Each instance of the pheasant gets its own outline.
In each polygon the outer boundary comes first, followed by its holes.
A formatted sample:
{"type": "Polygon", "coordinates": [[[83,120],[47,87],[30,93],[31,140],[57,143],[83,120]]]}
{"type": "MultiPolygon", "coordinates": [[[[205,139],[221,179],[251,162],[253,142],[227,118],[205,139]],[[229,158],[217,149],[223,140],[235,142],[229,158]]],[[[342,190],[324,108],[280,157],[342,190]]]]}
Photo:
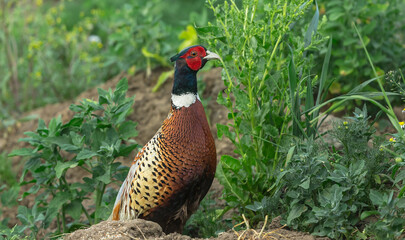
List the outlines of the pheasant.
{"type": "Polygon", "coordinates": [[[161,127],[147,144],[137,154],[130,168],[129,172],[118,193],[110,219],[115,220],[125,220],[139,218],[156,222],[160,225],[165,233],[177,232],[181,233],[187,220],[196,210],[212,184],[217,164],[215,143],[208,124],[204,109],[197,92],[197,82],[196,73],[211,59],[221,59],[218,55],[209,51],[201,45],[195,45],[185,49],[170,59],[175,65],[174,81],[171,98],[171,108],[167,118],[163,122],[161,127]]]}

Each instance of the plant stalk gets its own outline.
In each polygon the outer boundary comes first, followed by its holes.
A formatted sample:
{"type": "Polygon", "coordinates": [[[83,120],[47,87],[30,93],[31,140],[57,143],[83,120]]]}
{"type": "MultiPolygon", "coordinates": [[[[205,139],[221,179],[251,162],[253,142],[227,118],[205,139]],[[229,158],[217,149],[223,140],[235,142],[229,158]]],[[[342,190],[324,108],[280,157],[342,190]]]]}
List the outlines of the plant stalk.
{"type": "Polygon", "coordinates": [[[96,194],[96,200],[95,211],[94,220],[94,224],[97,224],[98,222],[98,215],[99,209],[101,205],[102,198],[106,185],[105,183],[101,182],[100,181],[101,186],[99,186],[97,191],[96,194]]]}
{"type": "Polygon", "coordinates": [[[88,220],[90,225],[93,225],[95,223],[92,224],[91,218],[88,212],[85,208],[81,202],[81,205],[82,209],[88,220]]]}

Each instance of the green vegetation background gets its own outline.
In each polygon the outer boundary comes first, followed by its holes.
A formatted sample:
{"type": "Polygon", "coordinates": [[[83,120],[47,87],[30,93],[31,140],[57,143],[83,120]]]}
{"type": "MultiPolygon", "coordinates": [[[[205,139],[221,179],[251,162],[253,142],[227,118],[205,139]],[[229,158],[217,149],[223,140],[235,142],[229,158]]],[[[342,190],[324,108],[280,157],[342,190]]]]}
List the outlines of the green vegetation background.
{"type": "MultiPolygon", "coordinates": [[[[224,69],[225,94],[218,96],[218,102],[228,108],[231,125],[218,125],[218,136],[229,138],[235,146],[237,158],[223,155],[216,175],[224,187],[225,209],[215,209],[215,201],[207,197],[199,211],[189,220],[188,233],[207,237],[228,229],[245,214],[255,226],[267,216],[274,217],[280,214],[289,227],[336,239],[355,239],[371,237],[378,239],[396,239],[403,233],[405,206],[404,133],[403,124],[393,112],[393,105],[399,105],[404,97],[405,37],[405,0],[386,1],[380,0],[278,1],[251,0],[239,1],[165,1],[161,0],[135,1],[89,1],[0,0],[0,129],[11,128],[24,112],[51,103],[72,99],[84,90],[99,84],[124,71],[131,74],[144,69],[149,75],[155,66],[170,67],[169,56],[186,46],[201,42],[225,57],[220,64],[224,69]],[[329,148],[320,142],[317,123],[322,106],[325,113],[333,111],[353,112],[354,116],[336,124],[330,134],[342,144],[342,149],[329,148]],[[385,140],[377,136],[371,122],[383,115],[396,131],[385,140]],[[224,213],[235,208],[239,214],[224,220],[224,213]],[[361,221],[374,216],[374,221],[361,227],[361,221]],[[371,108],[362,107],[364,102],[370,102],[371,108]]],[[[95,223],[104,218],[115,193],[105,188],[111,181],[122,181],[127,169],[113,162],[116,157],[128,154],[136,145],[124,145],[124,141],[136,135],[135,124],[124,119],[134,101],[124,98],[128,84],[122,79],[116,91],[99,90],[99,101],[84,101],[70,108],[77,113],[69,123],[62,123],[57,117],[47,126],[41,121],[36,132],[28,133],[26,140],[33,148],[15,150],[10,156],[24,156],[29,159],[24,168],[24,175],[30,171],[35,180],[31,189],[23,195],[34,194],[42,187],[47,195],[37,198],[33,208],[19,207],[17,216],[23,224],[12,229],[6,228],[7,220],[2,221],[0,237],[16,238],[29,229],[33,238],[41,228],[47,228],[52,220],[57,219],[58,229],[54,234],[72,231],[78,227],[95,223]],[[66,169],[84,166],[94,177],[84,180],[87,185],[69,184],[64,180],[66,169]],[[94,191],[94,207],[85,210],[81,202],[94,191]],[[64,159],[63,150],[76,155],[73,159],[64,159]],[[65,222],[66,214],[74,218],[72,223],[65,222]],[[92,135],[101,141],[90,141],[92,135]],[[86,216],[86,221],[79,220],[82,214],[86,216]],[[53,201],[45,201],[51,194],[53,201]]],[[[0,154],[1,201],[4,207],[13,205],[18,196],[19,187],[7,152],[0,154]]],[[[170,71],[161,76],[164,82],[170,71]]]]}

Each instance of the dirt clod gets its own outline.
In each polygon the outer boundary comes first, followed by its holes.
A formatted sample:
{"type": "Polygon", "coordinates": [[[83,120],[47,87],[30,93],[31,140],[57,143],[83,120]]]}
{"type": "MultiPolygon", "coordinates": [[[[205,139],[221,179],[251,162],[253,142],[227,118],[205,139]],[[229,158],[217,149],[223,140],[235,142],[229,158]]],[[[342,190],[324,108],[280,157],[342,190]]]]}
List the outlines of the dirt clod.
{"type": "Polygon", "coordinates": [[[109,239],[120,240],[143,239],[155,239],[163,235],[162,228],[156,223],[139,219],[134,220],[122,221],[104,221],[90,227],[91,228],[78,230],[74,232],[63,239],[70,240],[105,240],[109,239]]]}

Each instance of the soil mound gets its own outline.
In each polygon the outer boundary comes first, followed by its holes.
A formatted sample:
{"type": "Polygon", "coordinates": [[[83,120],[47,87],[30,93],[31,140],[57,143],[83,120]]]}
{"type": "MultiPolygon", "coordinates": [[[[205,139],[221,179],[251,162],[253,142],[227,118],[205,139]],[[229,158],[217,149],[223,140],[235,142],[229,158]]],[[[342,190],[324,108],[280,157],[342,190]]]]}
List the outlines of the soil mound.
{"type": "MultiPolygon", "coordinates": [[[[82,229],[63,237],[67,240],[102,240],[113,239],[124,240],[141,239],[178,240],[187,240],[198,239],[176,233],[172,233],[167,235],[163,232],[161,227],[156,223],[139,219],[134,220],[124,221],[105,221],[98,224],[94,225],[87,229],[82,229]]],[[[305,240],[325,240],[329,238],[317,238],[306,233],[286,230],[282,228],[279,223],[280,217],[274,219],[272,223],[266,228],[255,230],[251,229],[237,232],[232,230],[219,234],[217,238],[212,237],[209,239],[218,240],[241,240],[278,239],[305,240]]]]}

